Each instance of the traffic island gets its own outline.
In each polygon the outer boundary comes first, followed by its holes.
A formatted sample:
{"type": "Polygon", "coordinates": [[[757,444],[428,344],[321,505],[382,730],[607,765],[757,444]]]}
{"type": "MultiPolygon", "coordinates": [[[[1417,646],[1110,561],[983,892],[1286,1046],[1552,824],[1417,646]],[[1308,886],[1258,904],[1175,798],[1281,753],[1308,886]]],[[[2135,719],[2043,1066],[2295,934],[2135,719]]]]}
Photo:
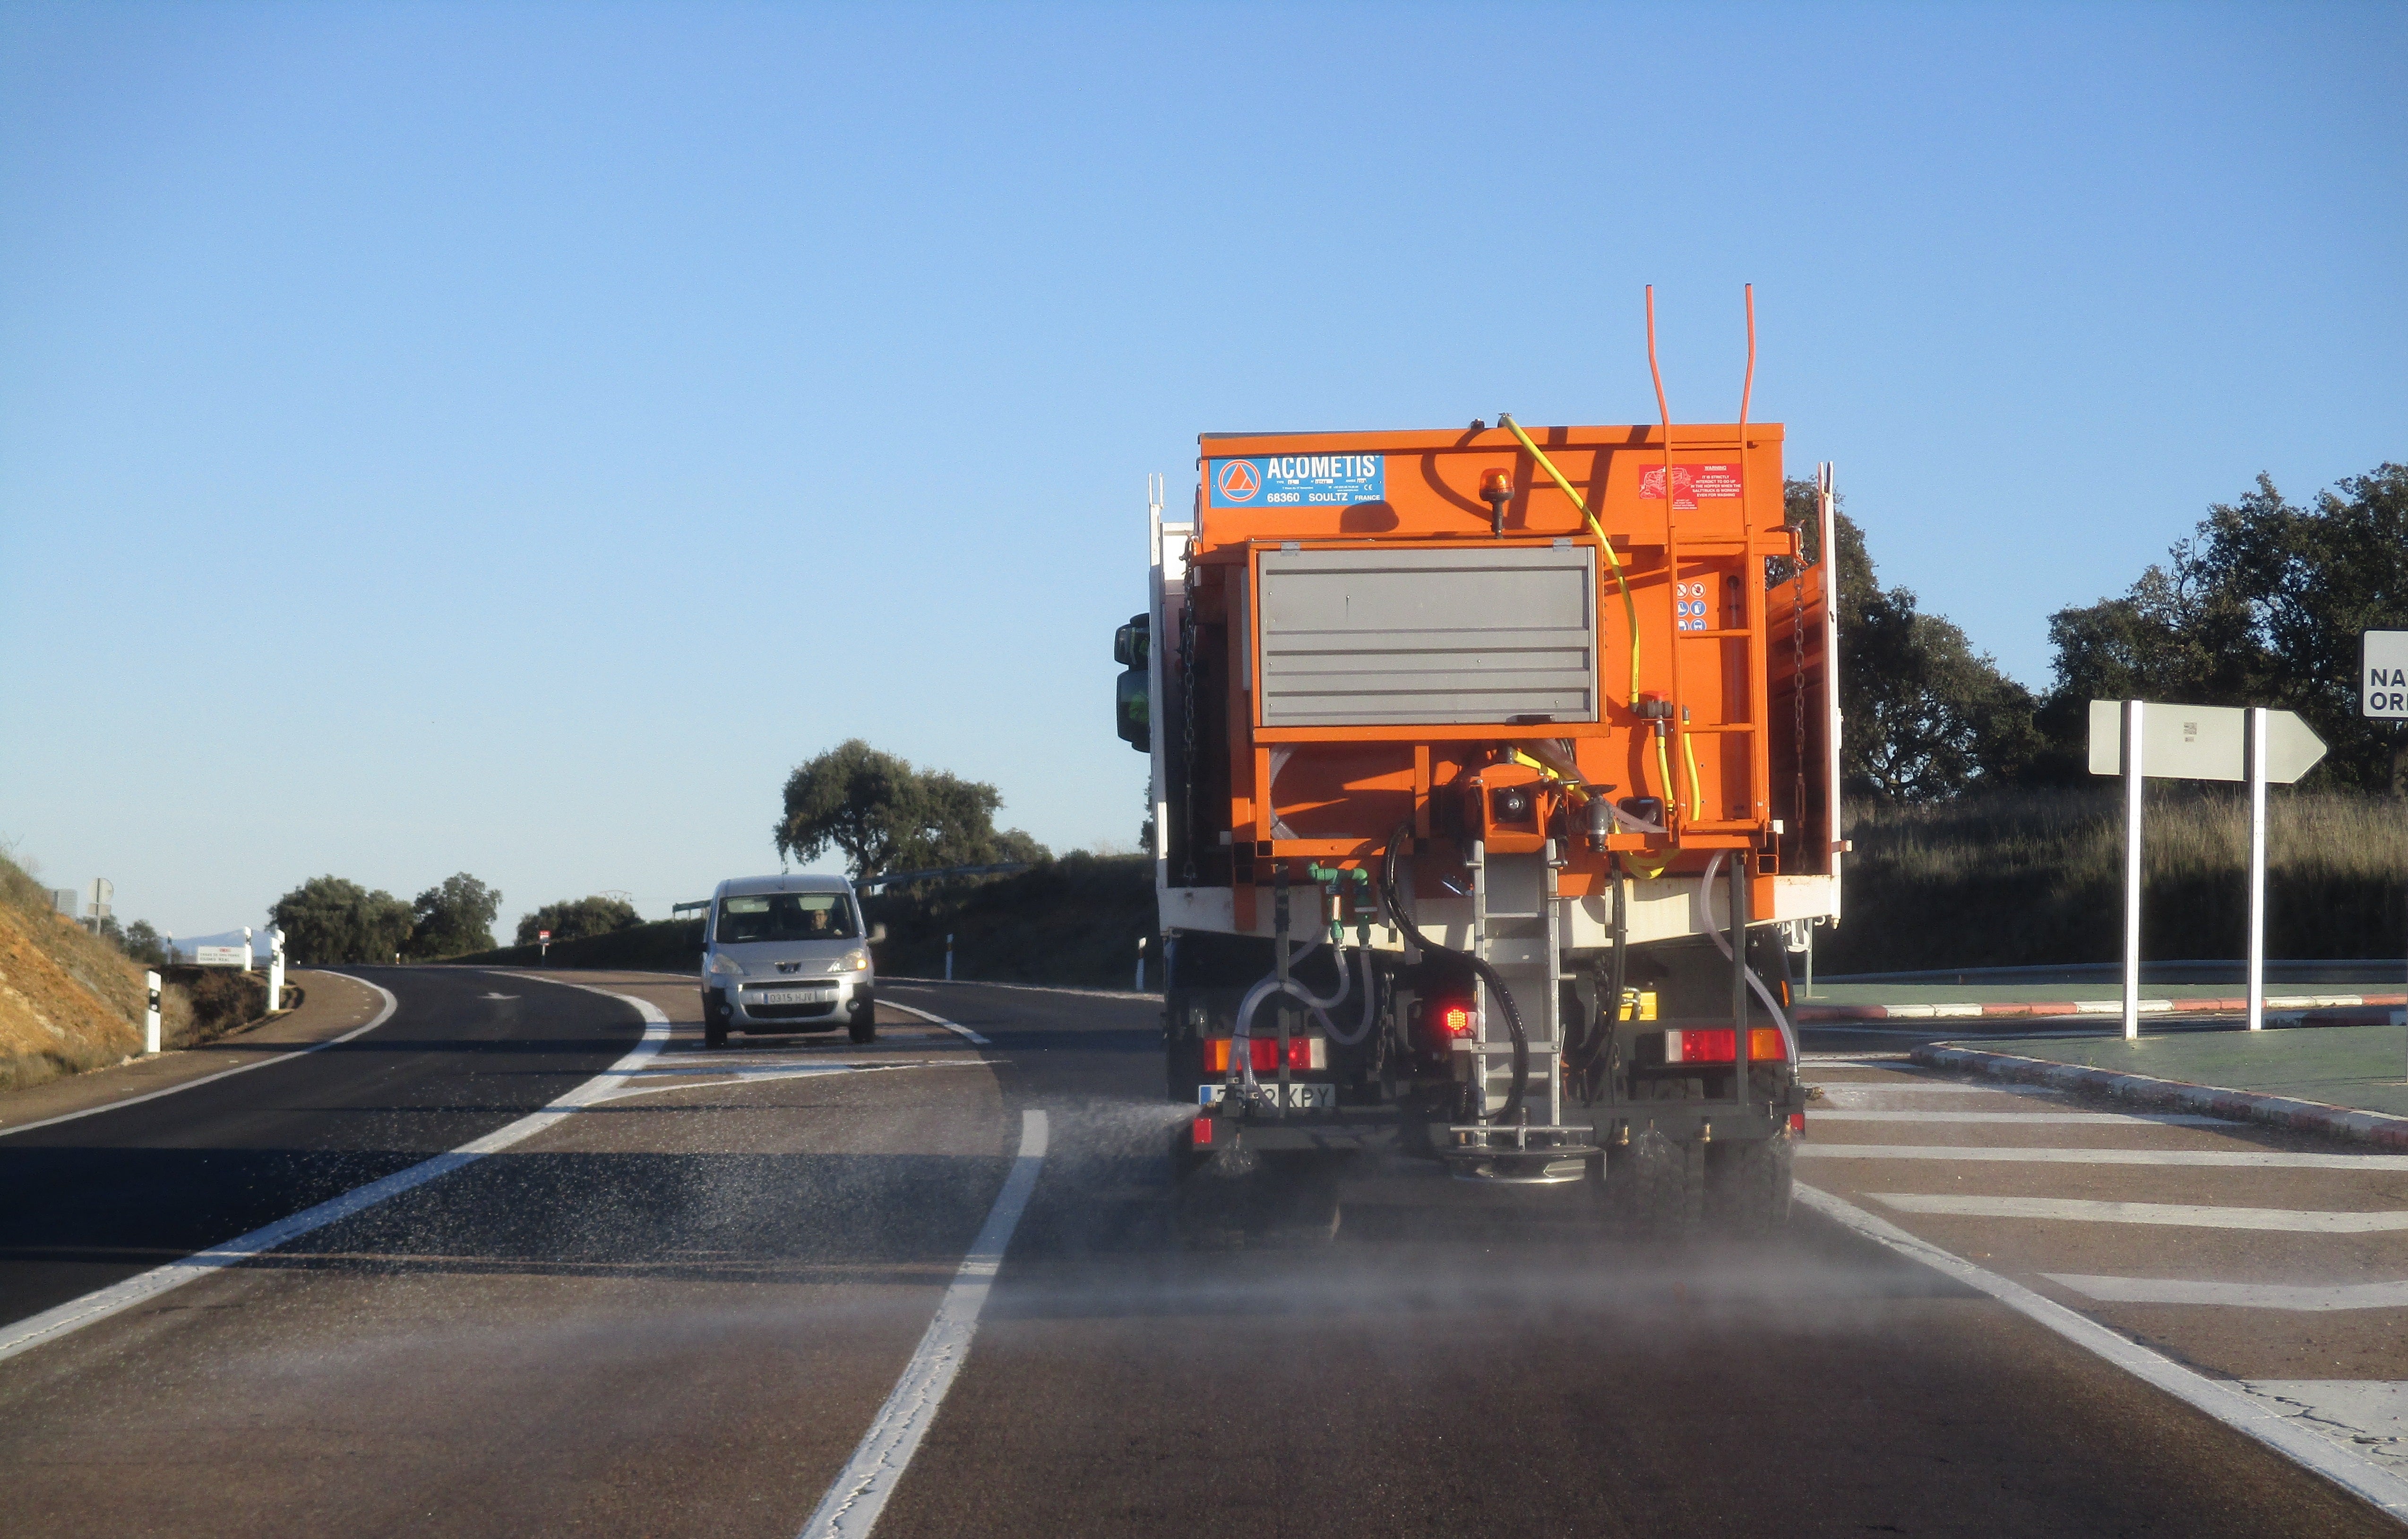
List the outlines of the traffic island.
{"type": "Polygon", "coordinates": [[[2408,1152],[2408,1030],[2393,1024],[2186,1032],[2153,1037],[1994,1039],[1976,1045],[1941,1043],[1915,1047],[1909,1056],[1917,1064],[2108,1098],[2129,1109],[2204,1114],[2408,1152]]]}

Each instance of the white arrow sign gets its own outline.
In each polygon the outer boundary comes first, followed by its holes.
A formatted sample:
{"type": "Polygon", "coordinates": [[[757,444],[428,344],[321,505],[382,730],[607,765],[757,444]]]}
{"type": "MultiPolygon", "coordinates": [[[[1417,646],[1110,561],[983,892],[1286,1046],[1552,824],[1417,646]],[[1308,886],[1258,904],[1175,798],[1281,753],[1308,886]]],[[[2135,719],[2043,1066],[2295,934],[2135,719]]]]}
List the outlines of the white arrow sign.
{"type": "MultiPolygon", "coordinates": [[[[2246,709],[2149,703],[2143,718],[2142,770],[2145,777],[2240,782],[2247,780],[2246,709]]],[[[2272,784],[2293,784],[2323,758],[2328,747],[2302,720],[2289,711],[2267,711],[2266,779],[2272,784]]],[[[2090,705],[2089,769],[2096,775],[2122,775],[2122,701],[2093,700],[2090,705]]]]}
{"type": "Polygon", "coordinates": [[[2362,657],[2360,684],[2362,714],[2368,718],[2408,720],[2408,630],[2372,630],[2362,633],[2362,657]]]}

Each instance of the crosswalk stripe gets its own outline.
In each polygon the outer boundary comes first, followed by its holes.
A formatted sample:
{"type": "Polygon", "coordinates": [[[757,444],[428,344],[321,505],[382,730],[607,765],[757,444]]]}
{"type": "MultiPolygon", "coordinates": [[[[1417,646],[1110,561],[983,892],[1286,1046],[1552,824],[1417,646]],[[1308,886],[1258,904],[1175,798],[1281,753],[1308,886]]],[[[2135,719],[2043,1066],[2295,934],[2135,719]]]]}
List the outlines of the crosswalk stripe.
{"type": "MultiPolygon", "coordinates": [[[[2181,1150],[1885,1144],[1841,1144],[1818,1143],[1810,1138],[1796,1143],[1799,1158],[2140,1165],[2204,1168],[2301,1169],[2370,1172],[2408,1172],[2408,1156],[2325,1154],[2255,1150],[2181,1150]]],[[[1810,1125],[1824,1118],[1822,1114],[1810,1112],[1810,1125]]]]}
{"type": "Polygon", "coordinates": [[[1936,1110],[1880,1110],[1840,1108],[1829,1110],[1810,1109],[1810,1118],[1824,1120],[1973,1124],[2077,1125],[2153,1125],[2233,1127],[2228,1119],[2195,1114],[2124,1114],[2091,1112],[1955,1111],[1936,1110]]]}
{"type": "Polygon", "coordinates": [[[2408,1281],[2333,1286],[2311,1286],[2237,1283],[2075,1274],[2042,1273],[2049,1281],[2102,1302],[2188,1304],[2306,1312],[2329,1312],[2367,1309],[2408,1308],[2408,1281]]]}
{"type": "Polygon", "coordinates": [[[2023,1218],[2311,1233],[2367,1233],[2408,1230],[2408,1211],[2322,1211],[2044,1198],[1874,1192],[1866,1194],[1901,1212],[1951,1216],[2023,1218]]]}

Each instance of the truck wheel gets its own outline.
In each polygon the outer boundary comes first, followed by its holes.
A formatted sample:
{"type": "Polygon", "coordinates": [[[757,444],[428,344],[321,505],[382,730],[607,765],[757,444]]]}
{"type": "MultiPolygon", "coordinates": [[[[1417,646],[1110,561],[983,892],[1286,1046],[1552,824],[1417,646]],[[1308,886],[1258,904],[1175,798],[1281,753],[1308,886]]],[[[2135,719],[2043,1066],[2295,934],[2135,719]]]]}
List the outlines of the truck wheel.
{"type": "Polygon", "coordinates": [[[1653,1239],[1676,1239],[1695,1234],[1703,1219],[1705,1187],[1704,1146],[1691,1141],[1675,1141],[1653,1128],[1634,1134],[1627,1146],[1609,1152],[1604,1183],[1605,1204],[1614,1219],[1633,1232],[1653,1239]]]}
{"type": "Polygon", "coordinates": [[[1708,1203],[1715,1227],[1727,1232],[1754,1235],[1770,1234],[1784,1228],[1788,1220],[1794,1189],[1794,1142],[1784,1128],[1770,1138],[1717,1143],[1709,1148],[1707,1163],[1708,1203]]]}

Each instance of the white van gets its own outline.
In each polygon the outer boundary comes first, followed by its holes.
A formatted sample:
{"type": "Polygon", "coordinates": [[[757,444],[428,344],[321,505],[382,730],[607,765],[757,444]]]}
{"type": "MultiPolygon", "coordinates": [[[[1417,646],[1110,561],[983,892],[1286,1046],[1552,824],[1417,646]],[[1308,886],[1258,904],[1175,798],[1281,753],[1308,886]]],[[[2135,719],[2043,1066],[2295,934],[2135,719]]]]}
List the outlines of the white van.
{"type": "Polygon", "coordinates": [[[857,1044],[874,1041],[874,971],[868,946],[884,936],[882,926],[866,929],[853,886],[841,877],[803,874],[729,879],[717,885],[706,923],[701,974],[707,1047],[723,1047],[731,1029],[757,1034],[824,1031],[844,1023],[857,1044]]]}

